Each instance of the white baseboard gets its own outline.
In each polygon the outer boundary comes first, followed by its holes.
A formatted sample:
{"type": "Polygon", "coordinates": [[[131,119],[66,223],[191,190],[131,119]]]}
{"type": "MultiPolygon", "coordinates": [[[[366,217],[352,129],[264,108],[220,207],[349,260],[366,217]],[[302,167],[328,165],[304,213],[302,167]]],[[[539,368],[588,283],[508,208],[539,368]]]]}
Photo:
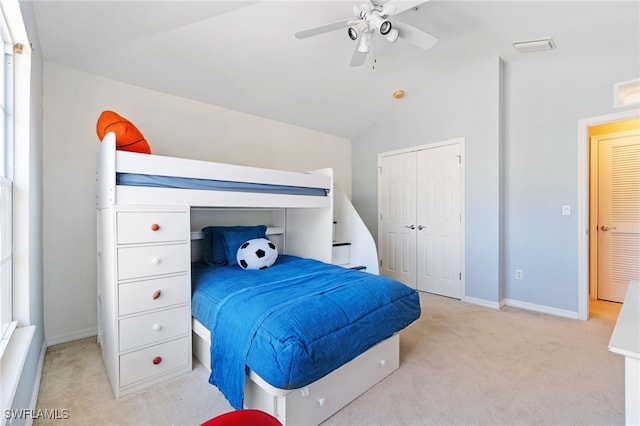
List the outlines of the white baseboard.
{"type": "Polygon", "coordinates": [[[69,342],[86,338],[94,336],[97,336],[97,327],[94,327],[87,329],[68,334],[56,336],[46,336],[46,342],[47,346],[51,346],[55,345],[69,342]]]}
{"type": "Polygon", "coordinates": [[[569,311],[550,307],[542,305],[533,304],[510,299],[504,299],[504,305],[534,311],[547,314],[574,319],[579,319],[578,312],[569,311]]]}
{"type": "Polygon", "coordinates": [[[465,296],[462,300],[464,302],[489,308],[493,309],[498,310],[503,306],[503,302],[493,302],[483,299],[465,296]]]}
{"type": "Polygon", "coordinates": [[[578,312],[569,311],[550,307],[542,305],[533,304],[526,302],[519,301],[511,299],[503,299],[499,302],[493,302],[483,299],[468,297],[464,297],[461,301],[497,310],[499,310],[504,306],[509,306],[528,310],[552,315],[574,319],[578,319],[578,312]]]}

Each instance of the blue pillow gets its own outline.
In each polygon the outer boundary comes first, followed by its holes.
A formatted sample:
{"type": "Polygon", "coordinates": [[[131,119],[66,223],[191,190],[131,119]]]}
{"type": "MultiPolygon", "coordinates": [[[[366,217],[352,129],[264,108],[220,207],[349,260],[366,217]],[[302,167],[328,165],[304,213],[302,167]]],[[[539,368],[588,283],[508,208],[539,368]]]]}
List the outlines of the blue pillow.
{"type": "Polygon", "coordinates": [[[242,244],[249,240],[259,238],[266,238],[266,226],[262,225],[251,227],[245,227],[242,229],[235,228],[235,229],[228,228],[222,230],[227,261],[229,265],[236,264],[236,256],[238,250],[242,244]]]}
{"type": "MultiPolygon", "coordinates": [[[[259,235],[258,237],[266,237],[266,225],[259,225],[257,226],[209,226],[202,229],[204,236],[204,262],[211,265],[226,265],[228,261],[226,248],[223,233],[224,230],[243,231],[253,231],[252,235],[259,235]]],[[[235,264],[235,252],[231,258],[235,264]]]]}

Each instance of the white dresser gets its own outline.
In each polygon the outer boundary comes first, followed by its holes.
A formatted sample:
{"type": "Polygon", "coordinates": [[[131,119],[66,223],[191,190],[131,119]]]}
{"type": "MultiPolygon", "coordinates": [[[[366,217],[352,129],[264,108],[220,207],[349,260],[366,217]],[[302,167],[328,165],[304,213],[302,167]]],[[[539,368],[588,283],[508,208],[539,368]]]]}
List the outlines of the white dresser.
{"type": "Polygon", "coordinates": [[[629,284],[625,298],[609,343],[609,350],[625,357],[625,422],[626,426],[640,425],[640,280],[632,280],[629,284]]]}
{"type": "Polygon", "coordinates": [[[120,397],[158,382],[190,371],[192,367],[191,338],[190,273],[190,214],[187,206],[157,207],[114,206],[116,207],[97,210],[98,242],[98,340],[101,346],[104,363],[115,397],[120,397]]]}

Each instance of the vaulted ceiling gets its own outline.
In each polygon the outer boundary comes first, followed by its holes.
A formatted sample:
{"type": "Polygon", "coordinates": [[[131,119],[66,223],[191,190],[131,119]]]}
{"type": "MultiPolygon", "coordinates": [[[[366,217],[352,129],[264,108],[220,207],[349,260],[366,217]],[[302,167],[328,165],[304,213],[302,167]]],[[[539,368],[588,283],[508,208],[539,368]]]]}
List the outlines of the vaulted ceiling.
{"type": "Polygon", "coordinates": [[[155,90],[348,138],[356,137],[394,107],[393,91],[404,89],[408,96],[449,69],[485,57],[501,57],[505,62],[551,60],[580,56],[600,57],[603,61],[610,55],[637,55],[640,48],[640,1],[429,1],[395,17],[439,38],[435,48],[425,51],[401,39],[392,44],[381,38],[376,38],[364,66],[349,67],[356,43],[348,38],[345,29],[302,40],[293,37],[297,31],[352,17],[355,2],[347,1],[169,1],[68,1],[44,0],[33,3],[41,50],[45,60],[116,80],[155,90]],[[557,46],[556,50],[526,54],[516,53],[511,43],[553,36],[557,46]]]}

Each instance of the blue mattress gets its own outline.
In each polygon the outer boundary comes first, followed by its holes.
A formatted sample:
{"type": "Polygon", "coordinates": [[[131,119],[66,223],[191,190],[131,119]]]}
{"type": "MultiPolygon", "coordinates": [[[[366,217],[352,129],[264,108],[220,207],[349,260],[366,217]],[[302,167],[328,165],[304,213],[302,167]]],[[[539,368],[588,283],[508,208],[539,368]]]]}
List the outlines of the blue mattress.
{"type": "Polygon", "coordinates": [[[189,178],[155,175],[124,173],[116,173],[116,185],[170,188],[208,190],[261,193],[284,194],[298,195],[327,196],[329,189],[265,184],[202,179],[194,178],[189,178]]]}
{"type": "Polygon", "coordinates": [[[211,375],[209,381],[219,388],[235,409],[242,408],[246,367],[250,368],[272,386],[282,389],[296,389],[314,382],[357,356],[380,341],[391,336],[420,317],[420,306],[417,292],[401,283],[391,279],[295,256],[280,255],[276,263],[270,268],[255,271],[243,270],[237,266],[213,266],[197,263],[192,266],[192,315],[211,331],[211,375]]]}

